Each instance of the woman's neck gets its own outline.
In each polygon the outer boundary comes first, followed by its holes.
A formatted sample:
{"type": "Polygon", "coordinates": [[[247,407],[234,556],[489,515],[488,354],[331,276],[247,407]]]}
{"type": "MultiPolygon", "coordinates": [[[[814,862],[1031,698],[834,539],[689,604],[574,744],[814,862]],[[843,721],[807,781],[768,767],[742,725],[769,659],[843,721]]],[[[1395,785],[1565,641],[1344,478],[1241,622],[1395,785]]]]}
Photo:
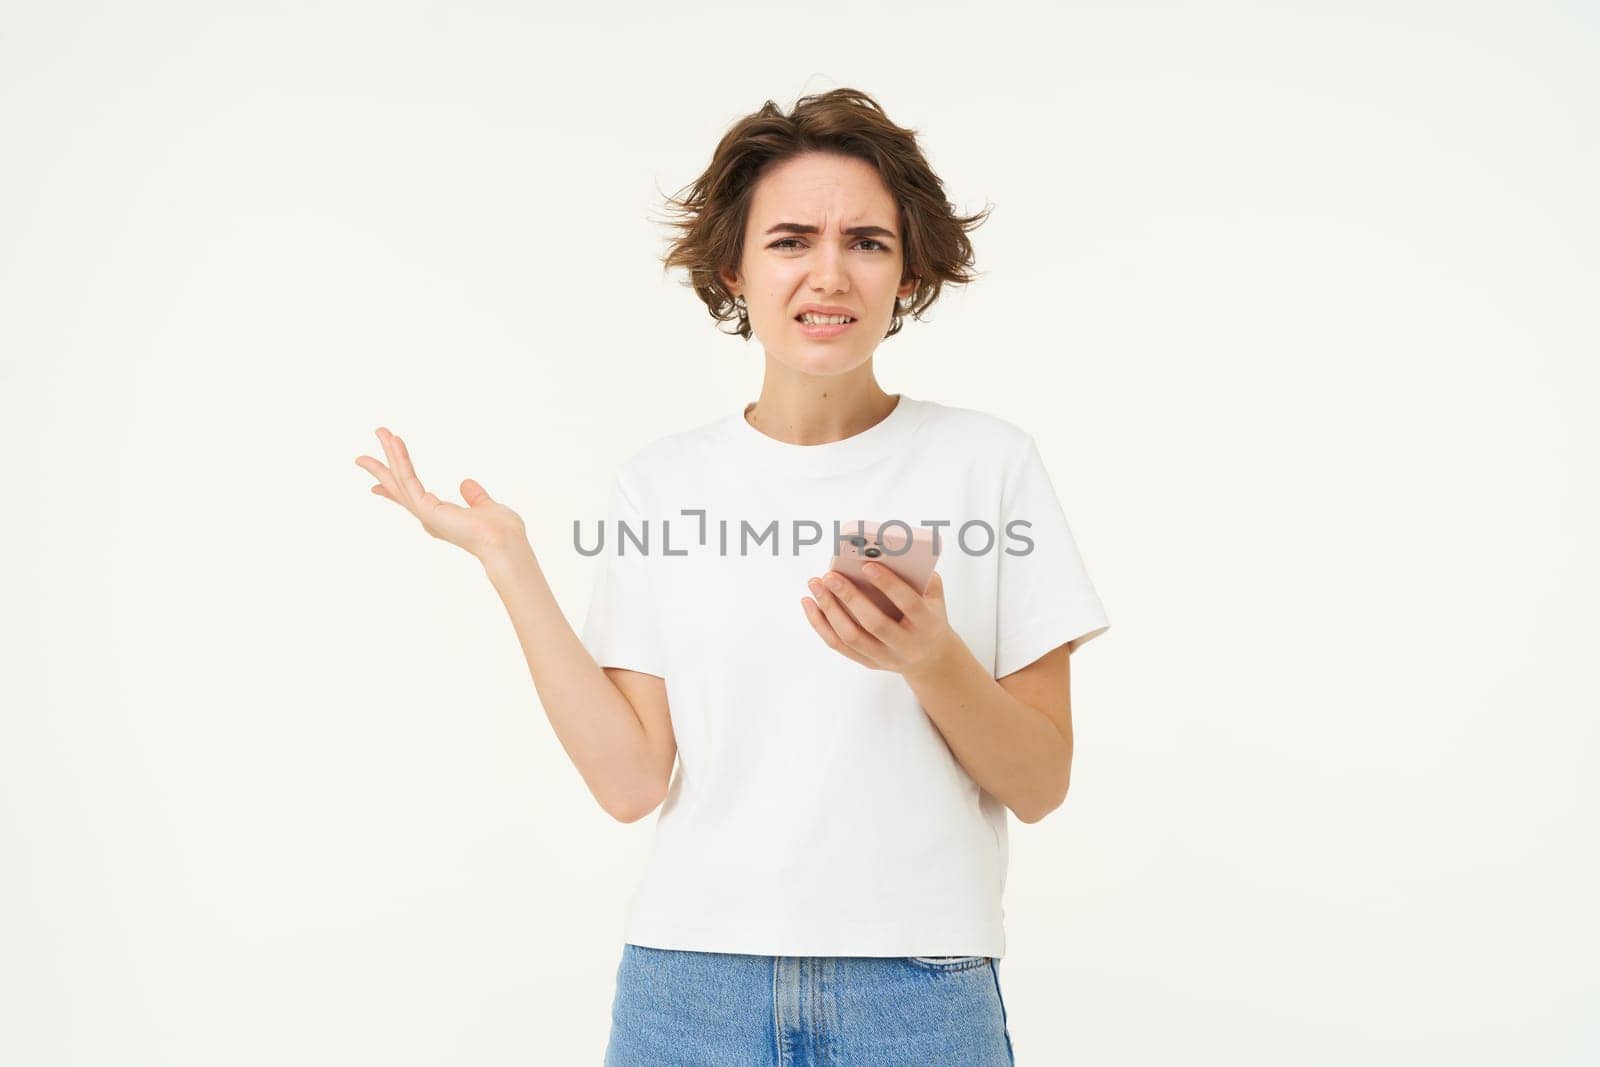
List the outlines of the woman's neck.
{"type": "Polygon", "coordinates": [[[765,382],[759,400],[745,408],[744,417],[749,424],[767,436],[787,444],[814,445],[830,443],[862,433],[889,416],[898,403],[899,395],[884,392],[875,380],[868,379],[861,387],[851,389],[836,381],[825,382],[811,388],[775,389],[765,382]]]}

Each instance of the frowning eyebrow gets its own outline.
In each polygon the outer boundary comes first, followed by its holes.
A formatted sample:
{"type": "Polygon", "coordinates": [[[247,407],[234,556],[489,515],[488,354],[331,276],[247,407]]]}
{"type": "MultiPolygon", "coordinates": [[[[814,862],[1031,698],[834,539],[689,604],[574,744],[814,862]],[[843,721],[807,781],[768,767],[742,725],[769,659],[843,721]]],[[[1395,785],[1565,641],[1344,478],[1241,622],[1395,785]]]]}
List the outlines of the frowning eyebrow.
{"type": "MultiPolygon", "coordinates": [[[[896,234],[891,230],[878,226],[866,225],[847,228],[842,231],[845,235],[895,238],[896,234]]],[[[816,234],[821,231],[817,226],[788,222],[779,222],[764,232],[770,234],[781,232],[804,234],[816,234]]]]}

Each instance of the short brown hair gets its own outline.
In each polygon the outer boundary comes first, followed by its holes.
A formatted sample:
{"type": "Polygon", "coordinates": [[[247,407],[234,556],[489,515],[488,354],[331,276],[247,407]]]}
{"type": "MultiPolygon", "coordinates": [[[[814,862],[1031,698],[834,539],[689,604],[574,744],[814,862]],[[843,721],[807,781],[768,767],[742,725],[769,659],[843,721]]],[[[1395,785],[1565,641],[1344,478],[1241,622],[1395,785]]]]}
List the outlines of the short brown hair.
{"type": "Polygon", "coordinates": [[[665,198],[679,220],[668,223],[679,231],[662,258],[664,271],[680,265],[689,271],[688,286],[694,289],[718,323],[738,321],[737,334],[748,340],[752,332],[745,307],[736,303],[717,272],[722,267],[736,269],[742,258],[744,233],[756,183],[775,164],[814,150],[858,158],[874,165],[897,205],[903,250],[902,281],[918,279],[906,309],[897,300],[888,338],[901,330],[903,309],[916,317],[936,301],[944,284],[966,284],[975,280],[974,255],[968,232],[987,218],[988,209],[971,216],[958,216],[916,141],[916,131],[894,125],[871,96],[853,88],[840,88],[800,98],[787,117],[771,99],[759,110],[736,121],[718,143],[708,168],[677,195],[665,198]]]}

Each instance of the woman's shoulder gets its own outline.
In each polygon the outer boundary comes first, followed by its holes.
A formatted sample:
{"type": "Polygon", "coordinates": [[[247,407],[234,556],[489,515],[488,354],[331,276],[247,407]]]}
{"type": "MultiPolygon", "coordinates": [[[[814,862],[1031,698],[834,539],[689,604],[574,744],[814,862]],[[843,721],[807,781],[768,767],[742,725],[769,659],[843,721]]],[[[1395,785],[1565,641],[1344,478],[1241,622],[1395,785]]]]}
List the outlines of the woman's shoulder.
{"type": "Polygon", "coordinates": [[[925,410],[919,429],[929,440],[945,442],[968,453],[980,452],[1001,457],[1010,456],[1028,448],[1033,436],[1017,423],[988,410],[924,399],[921,403],[925,410]]]}
{"type": "Polygon", "coordinates": [[[647,480],[663,477],[675,472],[690,472],[717,456],[729,432],[729,416],[723,415],[688,428],[660,434],[647,438],[627,453],[619,465],[619,473],[647,480]]]}

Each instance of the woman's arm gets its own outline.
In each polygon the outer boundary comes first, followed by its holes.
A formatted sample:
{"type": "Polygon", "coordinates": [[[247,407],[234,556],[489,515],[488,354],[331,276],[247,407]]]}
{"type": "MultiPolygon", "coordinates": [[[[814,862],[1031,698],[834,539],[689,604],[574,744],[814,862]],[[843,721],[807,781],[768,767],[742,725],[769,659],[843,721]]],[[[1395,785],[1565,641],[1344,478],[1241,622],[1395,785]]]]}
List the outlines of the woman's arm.
{"type": "Polygon", "coordinates": [[[1025,823],[1036,823],[1063,803],[1069,788],[1074,747],[1070,712],[1070,652],[1064,643],[1022,669],[996,680],[957,636],[945,655],[904,676],[959,763],[980,786],[998,798],[1025,823]]]}
{"type": "Polygon", "coordinates": [[[810,585],[818,601],[801,600],[812,626],[831,648],[871,669],[899,671],[916,694],[919,702],[968,776],[1027,823],[1037,822],[1062,803],[1069,787],[1073,746],[1071,725],[1069,647],[1064,644],[1000,680],[994,678],[949,624],[941,576],[936,570],[922,594],[885,566],[867,562],[862,571],[903,613],[899,620],[891,619],[845,576],[833,571],[810,585]]]}
{"type": "Polygon", "coordinates": [[[531,547],[524,541],[482,555],[484,569],[510,615],[541,703],[559,740],[600,806],[619,821],[632,823],[654,809],[665,795],[676,752],[662,679],[654,675],[611,668],[602,670],[563,614],[548,585],[531,547]]]}
{"type": "Polygon", "coordinates": [[[460,483],[466,507],[443,500],[422,485],[403,439],[381,426],[376,432],[388,463],[362,454],[355,462],[378,480],[369,490],[405,508],[431,536],[465,549],[481,562],[511,616],[540,699],[561,743],[601,807],[620,821],[633,822],[654,808],[665,794],[676,751],[662,678],[620,669],[604,674],[559,609],[527,540],[525,524],[515,512],[492,498],[473,478],[460,483]]]}

